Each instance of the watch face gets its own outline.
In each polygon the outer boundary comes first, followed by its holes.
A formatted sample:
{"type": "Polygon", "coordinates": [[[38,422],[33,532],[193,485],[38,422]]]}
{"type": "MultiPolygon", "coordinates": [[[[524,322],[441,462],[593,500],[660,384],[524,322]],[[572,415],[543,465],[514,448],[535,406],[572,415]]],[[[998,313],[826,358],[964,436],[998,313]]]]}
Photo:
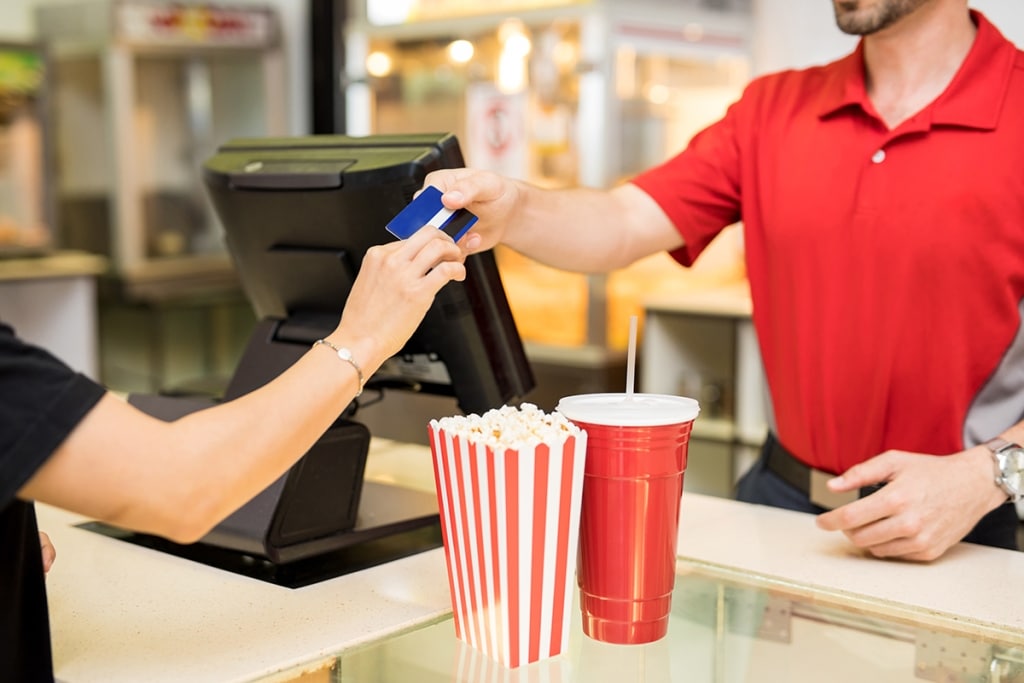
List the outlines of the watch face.
{"type": "Polygon", "coordinates": [[[1018,448],[1012,448],[999,454],[999,461],[1001,476],[1006,487],[1016,493],[1024,493],[1024,449],[1018,448]]]}

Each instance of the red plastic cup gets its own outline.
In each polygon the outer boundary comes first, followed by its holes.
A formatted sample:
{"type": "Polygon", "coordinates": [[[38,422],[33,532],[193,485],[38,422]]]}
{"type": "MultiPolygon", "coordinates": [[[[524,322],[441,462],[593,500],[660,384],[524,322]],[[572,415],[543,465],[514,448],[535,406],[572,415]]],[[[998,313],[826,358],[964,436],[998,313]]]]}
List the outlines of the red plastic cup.
{"type": "Polygon", "coordinates": [[[658,640],[667,634],[674,582],[679,513],[690,431],[700,409],[696,399],[656,394],[588,394],[562,398],[556,409],[588,433],[582,501],[577,575],[585,635],[598,641],[621,644],[641,644],[658,640]]]}

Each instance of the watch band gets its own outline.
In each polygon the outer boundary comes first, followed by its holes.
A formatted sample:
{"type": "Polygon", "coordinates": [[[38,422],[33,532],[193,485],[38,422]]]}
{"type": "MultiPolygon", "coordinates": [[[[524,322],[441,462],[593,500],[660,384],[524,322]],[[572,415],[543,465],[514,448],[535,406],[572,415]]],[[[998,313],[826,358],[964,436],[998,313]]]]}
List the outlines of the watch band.
{"type": "Polygon", "coordinates": [[[1010,502],[1017,503],[1024,500],[1024,491],[1018,489],[1010,485],[1003,470],[1003,461],[1001,456],[1003,452],[1011,449],[1024,450],[1021,446],[1000,437],[996,437],[985,442],[984,445],[991,451],[993,459],[994,475],[994,483],[1007,495],[1010,502]]]}
{"type": "Polygon", "coordinates": [[[1000,437],[996,437],[985,442],[984,444],[993,454],[997,453],[1008,446],[1012,446],[1016,445],[1000,437]]]}

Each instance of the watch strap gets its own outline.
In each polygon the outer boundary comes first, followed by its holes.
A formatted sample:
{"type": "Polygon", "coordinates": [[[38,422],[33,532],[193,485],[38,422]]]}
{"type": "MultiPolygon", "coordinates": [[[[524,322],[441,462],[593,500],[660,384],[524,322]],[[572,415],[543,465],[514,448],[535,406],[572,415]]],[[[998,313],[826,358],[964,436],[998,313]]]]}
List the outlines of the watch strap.
{"type": "Polygon", "coordinates": [[[1000,437],[996,437],[985,442],[984,445],[991,451],[993,460],[994,472],[994,482],[1003,492],[1007,494],[1009,501],[1016,503],[1024,500],[1024,491],[1018,490],[1010,485],[1003,470],[1004,461],[1001,455],[1003,451],[1013,449],[1024,450],[1021,446],[1000,437]]]}
{"type": "Polygon", "coordinates": [[[996,437],[985,442],[984,444],[994,455],[1005,448],[1016,445],[1000,437],[996,437]]]}

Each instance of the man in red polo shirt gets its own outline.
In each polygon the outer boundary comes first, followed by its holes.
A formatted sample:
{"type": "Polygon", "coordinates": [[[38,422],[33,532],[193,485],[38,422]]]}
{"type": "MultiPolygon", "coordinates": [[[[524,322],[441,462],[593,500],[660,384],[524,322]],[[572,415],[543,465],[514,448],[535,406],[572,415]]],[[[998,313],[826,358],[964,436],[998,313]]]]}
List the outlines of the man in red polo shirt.
{"type": "Polygon", "coordinates": [[[1019,522],[1010,499],[1019,498],[1024,452],[1013,444],[1024,442],[1024,339],[1020,321],[1024,294],[1024,56],[964,0],[833,0],[840,29],[863,37],[853,54],[825,66],[755,79],[722,119],[697,135],[682,153],[613,190],[548,191],[482,171],[445,171],[426,178],[444,191],[448,207],[467,207],[480,217],[476,233],[462,243],[471,250],[499,242],[556,267],[589,272],[608,271],[663,249],[688,266],[724,227],[742,220],[755,323],[772,401],[774,423],[760,460],[738,485],[739,499],[817,513],[823,529],[839,530],[874,555],[931,561],[961,539],[1012,548],[1019,522]]]}

